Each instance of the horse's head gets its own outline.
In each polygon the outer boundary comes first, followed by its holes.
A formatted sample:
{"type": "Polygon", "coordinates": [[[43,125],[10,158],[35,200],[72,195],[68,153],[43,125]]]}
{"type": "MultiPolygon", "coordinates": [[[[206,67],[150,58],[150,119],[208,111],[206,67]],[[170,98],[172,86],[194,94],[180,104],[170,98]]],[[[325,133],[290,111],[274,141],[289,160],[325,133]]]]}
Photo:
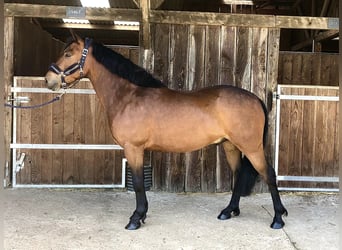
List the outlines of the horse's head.
{"type": "Polygon", "coordinates": [[[58,62],[50,64],[49,70],[45,76],[46,82],[48,88],[53,90],[57,90],[61,88],[68,88],[74,85],[79,80],[83,77],[87,75],[86,59],[88,52],[88,50],[91,44],[91,39],[85,38],[87,39],[83,40],[78,36],[72,32],[72,36],[71,41],[67,43],[62,55],[57,61],[58,62]]]}

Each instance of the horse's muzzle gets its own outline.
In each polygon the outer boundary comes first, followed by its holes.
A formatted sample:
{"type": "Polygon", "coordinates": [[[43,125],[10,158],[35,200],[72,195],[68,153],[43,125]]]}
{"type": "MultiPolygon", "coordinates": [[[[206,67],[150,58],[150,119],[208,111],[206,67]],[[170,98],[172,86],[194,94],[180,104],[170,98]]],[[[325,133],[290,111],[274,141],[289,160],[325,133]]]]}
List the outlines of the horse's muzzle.
{"type": "Polygon", "coordinates": [[[58,77],[60,76],[53,74],[49,74],[49,73],[45,76],[45,80],[47,88],[52,89],[50,90],[56,91],[60,89],[61,87],[61,77],[58,77]]]}

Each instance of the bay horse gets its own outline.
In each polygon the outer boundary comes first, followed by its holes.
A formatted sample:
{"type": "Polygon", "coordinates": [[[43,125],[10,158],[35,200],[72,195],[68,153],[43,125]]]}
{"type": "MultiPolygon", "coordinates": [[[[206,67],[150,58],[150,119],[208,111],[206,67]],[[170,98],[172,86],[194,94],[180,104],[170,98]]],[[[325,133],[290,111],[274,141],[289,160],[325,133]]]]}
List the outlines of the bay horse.
{"type": "Polygon", "coordinates": [[[229,165],[234,173],[237,172],[237,179],[235,183],[231,199],[227,207],[218,215],[218,219],[224,220],[240,214],[239,203],[240,197],[250,194],[258,173],[268,185],[272,198],[275,214],[270,227],[277,229],[282,228],[285,224],[281,215],[287,215],[287,211],[281,201],[276,182],[275,170],[265,161],[264,146],[268,123],[265,105],[257,96],[241,88],[225,85],[210,87],[195,91],[181,92],[170,89],[145,70],[107,47],[88,38],[82,39],[72,32],[72,39],[67,43],[62,55],[56,63],[52,63],[45,77],[47,88],[54,90],[71,87],[84,77],[89,78],[105,111],[114,141],[124,149],[124,153],[132,172],[132,178],[136,199],[136,207],[125,228],[131,230],[138,229],[145,220],[148,206],[144,185],[143,156],[145,150],[154,150],[166,152],[188,152],[196,150],[208,145],[222,143],[229,165]]]}

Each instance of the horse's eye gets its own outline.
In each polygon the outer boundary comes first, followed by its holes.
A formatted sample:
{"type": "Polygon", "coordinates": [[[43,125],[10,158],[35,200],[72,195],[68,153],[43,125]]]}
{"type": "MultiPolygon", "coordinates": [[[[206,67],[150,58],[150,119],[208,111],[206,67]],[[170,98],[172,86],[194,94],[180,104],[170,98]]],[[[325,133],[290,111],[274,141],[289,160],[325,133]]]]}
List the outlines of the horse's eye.
{"type": "Polygon", "coordinates": [[[65,57],[71,57],[72,56],[71,52],[65,52],[65,57]]]}

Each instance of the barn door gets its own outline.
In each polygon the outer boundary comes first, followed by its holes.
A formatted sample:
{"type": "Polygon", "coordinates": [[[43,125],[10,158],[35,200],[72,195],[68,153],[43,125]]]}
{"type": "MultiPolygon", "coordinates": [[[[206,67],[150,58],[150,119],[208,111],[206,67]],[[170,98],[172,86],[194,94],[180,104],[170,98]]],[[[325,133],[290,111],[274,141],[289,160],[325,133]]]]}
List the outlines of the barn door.
{"type": "MultiPolygon", "coordinates": [[[[13,109],[13,135],[11,147],[13,156],[12,187],[19,187],[111,187],[124,187],[124,163],[123,152],[118,145],[114,145],[103,110],[89,81],[83,80],[77,84],[76,89],[71,89],[58,101],[40,108],[30,109],[13,109]]],[[[25,106],[41,104],[53,99],[56,95],[44,87],[44,79],[35,77],[15,77],[12,89],[14,104],[25,106]]]]}
{"type": "Polygon", "coordinates": [[[338,103],[339,99],[339,87],[279,85],[277,89],[277,112],[276,135],[275,158],[276,169],[278,176],[277,178],[280,189],[287,190],[316,191],[338,191],[338,179],[339,140],[338,131],[339,121],[338,117],[339,113],[338,103]]]}

